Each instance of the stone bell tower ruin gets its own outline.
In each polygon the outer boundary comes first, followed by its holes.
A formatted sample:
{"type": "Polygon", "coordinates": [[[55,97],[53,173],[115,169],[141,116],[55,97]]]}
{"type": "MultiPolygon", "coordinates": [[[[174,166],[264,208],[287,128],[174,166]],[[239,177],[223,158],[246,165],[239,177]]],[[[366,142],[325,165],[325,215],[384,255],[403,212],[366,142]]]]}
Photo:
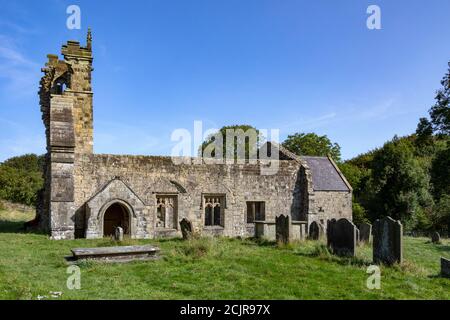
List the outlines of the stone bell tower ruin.
{"type": "Polygon", "coordinates": [[[40,195],[40,204],[38,210],[38,218],[41,229],[48,231],[54,239],[69,239],[74,237],[75,221],[74,191],[75,193],[74,169],[76,154],[93,153],[93,96],[91,84],[92,60],[92,37],[89,29],[87,36],[87,43],[84,48],[78,41],[68,41],[62,48],[63,60],[59,60],[58,55],[48,54],[48,61],[42,71],[44,75],[41,80],[39,93],[42,116],[46,131],[47,147],[45,166],[45,185],[40,195]]]}

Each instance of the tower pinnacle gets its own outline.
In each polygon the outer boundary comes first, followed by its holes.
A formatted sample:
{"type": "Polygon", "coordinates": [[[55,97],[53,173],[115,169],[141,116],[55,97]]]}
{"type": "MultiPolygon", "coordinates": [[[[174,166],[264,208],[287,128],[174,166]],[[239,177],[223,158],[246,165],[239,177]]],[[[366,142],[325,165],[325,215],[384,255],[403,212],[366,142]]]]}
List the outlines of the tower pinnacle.
{"type": "Polygon", "coordinates": [[[91,29],[89,26],[87,34],[87,49],[90,50],[92,49],[92,36],[91,29]]]}

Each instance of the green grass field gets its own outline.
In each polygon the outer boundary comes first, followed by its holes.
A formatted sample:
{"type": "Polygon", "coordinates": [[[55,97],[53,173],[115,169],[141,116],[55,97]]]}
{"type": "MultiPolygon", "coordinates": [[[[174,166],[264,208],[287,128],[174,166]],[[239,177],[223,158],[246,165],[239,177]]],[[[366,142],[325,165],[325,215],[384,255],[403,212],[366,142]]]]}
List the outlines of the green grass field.
{"type": "Polygon", "coordinates": [[[127,240],[125,244],[155,244],[161,248],[162,258],[156,261],[135,262],[123,264],[85,263],[81,265],[81,290],[68,290],[66,284],[68,275],[64,256],[70,255],[70,248],[115,245],[111,240],[93,240],[49,241],[46,235],[20,233],[21,222],[30,218],[32,213],[0,211],[0,299],[36,299],[40,296],[52,300],[50,292],[62,292],[60,299],[450,299],[450,279],[439,278],[440,256],[450,257],[450,243],[447,239],[440,245],[431,244],[426,238],[404,238],[405,264],[398,266],[381,268],[381,290],[369,290],[366,286],[367,275],[366,270],[371,261],[371,247],[360,247],[356,258],[340,258],[330,255],[322,244],[306,241],[279,248],[272,243],[260,243],[250,240],[226,239],[199,239],[185,242],[181,240],[127,240]]]}

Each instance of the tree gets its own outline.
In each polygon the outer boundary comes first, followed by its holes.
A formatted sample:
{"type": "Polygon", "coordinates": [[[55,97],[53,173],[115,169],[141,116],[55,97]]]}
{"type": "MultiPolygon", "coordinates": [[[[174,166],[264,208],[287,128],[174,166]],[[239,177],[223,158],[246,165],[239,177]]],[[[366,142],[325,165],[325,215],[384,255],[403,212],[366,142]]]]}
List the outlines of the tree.
{"type": "Polygon", "coordinates": [[[353,223],[356,223],[354,224],[358,225],[362,223],[366,223],[370,221],[367,218],[367,216],[365,208],[359,204],[359,203],[354,200],[352,203],[352,209],[353,223]]]}
{"type": "Polygon", "coordinates": [[[282,144],[282,146],[299,156],[303,155],[308,156],[325,156],[330,155],[334,160],[339,161],[341,160],[341,155],[340,146],[336,143],[332,143],[326,135],[320,136],[314,133],[297,133],[289,136],[287,138],[282,144]]]}
{"type": "Polygon", "coordinates": [[[215,149],[215,143],[217,138],[222,138],[222,149],[223,158],[226,158],[227,138],[227,133],[231,133],[234,139],[233,146],[233,150],[229,151],[233,153],[235,159],[237,159],[239,147],[244,147],[245,157],[247,160],[251,156],[253,152],[257,152],[263,140],[263,138],[258,130],[252,126],[248,125],[233,125],[222,127],[219,131],[209,135],[200,147],[201,154],[205,157],[212,156],[210,157],[215,157],[217,151],[215,149]]]}
{"type": "Polygon", "coordinates": [[[440,199],[442,195],[446,194],[450,195],[450,140],[447,143],[447,148],[437,152],[435,157],[432,162],[431,173],[431,180],[433,188],[433,194],[436,199],[440,199]]]}
{"type": "Polygon", "coordinates": [[[35,154],[25,154],[25,155],[13,157],[8,159],[4,161],[1,165],[11,167],[22,171],[33,172],[42,172],[43,170],[44,160],[45,156],[41,155],[39,156],[35,154]]]}
{"type": "Polygon", "coordinates": [[[434,208],[432,218],[432,227],[434,230],[438,230],[442,231],[446,230],[450,236],[450,194],[446,194],[441,197],[439,201],[434,208]]]}
{"type": "Polygon", "coordinates": [[[429,178],[426,170],[415,156],[413,143],[407,139],[400,139],[395,137],[393,140],[385,144],[375,155],[373,161],[371,175],[370,188],[373,189],[373,197],[371,203],[371,214],[379,216],[388,215],[396,219],[401,219],[405,224],[406,228],[412,229],[416,227],[414,222],[420,220],[423,213],[422,209],[433,206],[433,200],[429,192],[429,178]]]}
{"type": "Polygon", "coordinates": [[[35,205],[37,198],[37,193],[43,186],[43,170],[44,156],[38,156],[34,154],[27,154],[25,155],[11,158],[0,164],[0,199],[3,199],[18,203],[29,205],[35,205]]]}
{"type": "Polygon", "coordinates": [[[435,99],[436,101],[435,105],[429,111],[434,130],[439,133],[449,135],[450,133],[450,62],[448,62],[449,68],[447,73],[444,77],[441,82],[442,88],[437,91],[435,99]]]}
{"type": "Polygon", "coordinates": [[[37,197],[37,193],[43,186],[43,180],[41,172],[28,172],[11,167],[2,165],[0,168],[0,198],[17,203],[21,203],[26,205],[33,206],[36,204],[37,197]]]}
{"type": "Polygon", "coordinates": [[[416,130],[416,144],[418,148],[419,149],[424,151],[424,153],[429,152],[433,145],[433,126],[431,122],[426,118],[422,117],[424,118],[420,118],[419,123],[416,130]]]}

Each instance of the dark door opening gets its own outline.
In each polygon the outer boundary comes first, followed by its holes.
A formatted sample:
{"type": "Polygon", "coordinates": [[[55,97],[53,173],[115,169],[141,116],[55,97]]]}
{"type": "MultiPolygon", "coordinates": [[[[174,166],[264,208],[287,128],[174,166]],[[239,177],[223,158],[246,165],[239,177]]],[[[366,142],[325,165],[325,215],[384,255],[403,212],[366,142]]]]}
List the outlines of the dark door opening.
{"type": "Polygon", "coordinates": [[[121,203],[115,203],[108,207],[109,208],[105,211],[104,218],[104,222],[103,226],[104,232],[104,236],[110,236],[114,234],[116,227],[122,227],[125,234],[129,234],[129,214],[127,209],[121,203]]]}

